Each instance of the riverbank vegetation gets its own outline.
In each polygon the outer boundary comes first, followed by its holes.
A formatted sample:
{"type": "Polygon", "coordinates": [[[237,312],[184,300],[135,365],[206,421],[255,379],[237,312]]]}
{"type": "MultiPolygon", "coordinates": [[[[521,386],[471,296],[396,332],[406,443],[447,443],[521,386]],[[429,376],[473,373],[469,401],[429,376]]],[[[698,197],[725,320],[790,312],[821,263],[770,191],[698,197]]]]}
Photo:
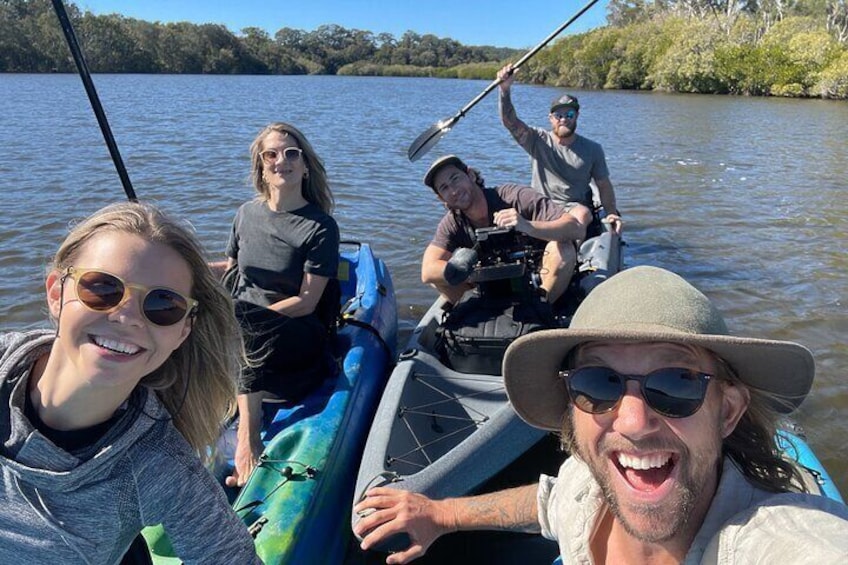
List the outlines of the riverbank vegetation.
{"type": "MultiPolygon", "coordinates": [[[[609,0],[608,25],[584,33],[566,36],[527,61],[519,76],[522,81],[578,88],[638,89],[679,92],[835,98],[848,99],[848,0],[609,0]]],[[[483,46],[465,46],[454,40],[408,31],[400,37],[326,24],[312,31],[282,28],[272,36],[260,28],[246,28],[235,34],[222,25],[148,22],[118,15],[95,15],[66,4],[91,71],[117,73],[268,74],[331,74],[381,76],[421,76],[492,79],[503,62],[517,59],[524,50],[483,46]]],[[[75,72],[74,66],[49,0],[0,0],[0,72],[75,72]]]]}
{"type": "Polygon", "coordinates": [[[726,0],[684,0],[680,1],[610,0],[608,11],[609,25],[583,34],[567,36],[529,61],[522,71],[523,79],[531,82],[582,88],[634,89],[694,93],[716,93],[848,99],[848,0],[752,0],[741,2],[726,0]]]}

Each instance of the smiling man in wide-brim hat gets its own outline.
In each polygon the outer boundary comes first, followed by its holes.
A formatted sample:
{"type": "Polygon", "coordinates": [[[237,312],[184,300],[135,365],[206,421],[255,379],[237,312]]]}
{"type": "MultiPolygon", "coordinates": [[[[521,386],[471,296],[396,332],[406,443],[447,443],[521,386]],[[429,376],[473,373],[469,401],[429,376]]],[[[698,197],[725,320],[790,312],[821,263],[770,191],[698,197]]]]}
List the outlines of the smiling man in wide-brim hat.
{"type": "Polygon", "coordinates": [[[810,351],[796,343],[731,336],[720,313],[702,293],[674,273],[654,267],[635,267],[617,274],[595,288],[578,308],[568,329],[538,331],[516,340],[506,352],[503,369],[508,395],[517,413],[532,426],[560,432],[569,455],[555,477],[542,474],[538,483],[467,497],[432,500],[423,495],[385,487],[372,488],[354,510],[367,513],[354,528],[366,550],[399,531],[407,532],[411,545],[386,561],[403,564],[424,553],[434,540],[449,531],[490,529],[538,533],[557,542],[564,563],[688,563],[706,565],[737,563],[843,563],[848,555],[848,507],[837,500],[798,491],[819,488],[799,466],[786,459],[776,441],[779,418],[799,405],[810,389],[815,369],[810,351]]]}
{"type": "Polygon", "coordinates": [[[838,537],[844,537],[848,509],[818,496],[790,494],[806,481],[800,469],[785,459],[776,438],[782,415],[795,409],[809,393],[816,369],[811,351],[797,343],[730,335],[722,316],[706,296],[679,276],[661,268],[642,266],[623,271],[596,287],[577,309],[568,329],[540,331],[516,340],[505,353],[503,371],[508,396],[517,414],[532,426],[561,433],[563,447],[571,454],[555,478],[542,476],[537,491],[538,520],[546,537],[558,539],[563,555],[573,554],[576,561],[620,562],[633,556],[662,556],[664,562],[723,563],[714,551],[723,547],[733,562],[768,561],[789,556],[788,563],[806,557],[815,542],[829,548],[812,561],[825,561],[848,548],[838,537]],[[805,540],[801,551],[798,543],[772,544],[774,524],[790,524],[805,540]],[[806,508],[817,508],[815,516],[805,515],[806,508]]]}
{"type": "Polygon", "coordinates": [[[745,385],[773,395],[783,401],[778,408],[788,413],[799,405],[810,390],[815,371],[813,356],[805,346],[790,342],[731,336],[722,316],[706,296],[676,274],[656,267],[640,266],[623,271],[596,288],[579,307],[568,328],[536,332],[514,342],[506,353],[503,366],[506,387],[515,411],[529,424],[543,429],[559,431],[568,402],[568,394],[559,372],[567,355],[576,346],[590,342],[666,342],[698,346],[711,351],[726,362],[745,385]]]}

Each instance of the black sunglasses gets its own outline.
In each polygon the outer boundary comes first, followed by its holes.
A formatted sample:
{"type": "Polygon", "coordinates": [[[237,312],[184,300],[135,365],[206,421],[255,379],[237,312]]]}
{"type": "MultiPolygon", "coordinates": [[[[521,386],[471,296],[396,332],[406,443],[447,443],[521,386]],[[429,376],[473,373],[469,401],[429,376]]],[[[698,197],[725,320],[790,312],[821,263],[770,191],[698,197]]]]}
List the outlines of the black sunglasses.
{"type": "Polygon", "coordinates": [[[714,376],[684,368],[661,368],[644,375],[622,375],[610,368],[599,366],[590,366],[560,372],[570,397],[577,408],[589,414],[602,414],[613,410],[618,406],[626,391],[626,381],[635,380],[639,382],[641,393],[647,404],[657,413],[670,418],[683,418],[693,415],[701,406],[704,400],[708,383],[714,376]]]}
{"type": "Polygon", "coordinates": [[[68,267],[64,275],[74,280],[76,294],[80,302],[88,309],[99,312],[111,312],[118,308],[129,299],[131,289],[140,290],[144,296],[141,306],[141,310],[145,318],[157,326],[170,326],[182,321],[189,315],[194,315],[198,304],[196,300],[186,297],[174,290],[163,287],[150,288],[145,286],[127,283],[117,276],[101,270],[68,267]]]}

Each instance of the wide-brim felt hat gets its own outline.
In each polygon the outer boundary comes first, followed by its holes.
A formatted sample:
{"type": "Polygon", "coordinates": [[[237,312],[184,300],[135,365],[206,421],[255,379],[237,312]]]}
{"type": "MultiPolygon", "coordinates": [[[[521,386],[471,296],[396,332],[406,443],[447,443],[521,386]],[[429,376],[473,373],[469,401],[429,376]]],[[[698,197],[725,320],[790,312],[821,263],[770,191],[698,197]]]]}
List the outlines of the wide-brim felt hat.
{"type": "Polygon", "coordinates": [[[656,267],[640,266],[624,270],[596,287],[576,310],[569,328],[537,331],[515,340],[506,351],[503,363],[503,373],[508,396],[517,414],[531,426],[559,432],[568,403],[568,394],[559,374],[566,356],[574,347],[586,342],[666,342],[699,346],[715,353],[729,365],[744,384],[778,397],[777,409],[787,414],[799,406],[811,388],[815,372],[813,355],[806,347],[792,342],[731,336],[723,318],[707,297],[678,275],[656,267]]]}

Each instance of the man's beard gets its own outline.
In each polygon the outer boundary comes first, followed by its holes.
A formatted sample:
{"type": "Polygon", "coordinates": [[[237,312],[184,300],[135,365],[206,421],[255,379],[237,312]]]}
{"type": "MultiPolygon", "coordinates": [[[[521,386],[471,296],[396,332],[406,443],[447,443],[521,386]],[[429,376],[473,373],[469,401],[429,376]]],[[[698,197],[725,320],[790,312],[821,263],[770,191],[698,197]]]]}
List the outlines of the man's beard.
{"type": "Polygon", "coordinates": [[[610,477],[605,473],[598,472],[595,468],[590,467],[593,475],[600,486],[609,509],[627,533],[634,538],[645,543],[659,543],[671,539],[684,530],[694,509],[698,496],[699,485],[694,484],[691,475],[681,477],[680,484],[672,499],[667,498],[655,504],[647,504],[631,505],[627,508],[622,508],[620,500],[611,485],[610,477]],[[639,521],[633,519],[635,514],[639,521]]]}
{"type": "Polygon", "coordinates": [[[694,455],[682,441],[652,441],[636,443],[618,438],[613,446],[601,439],[595,458],[587,457],[585,446],[578,443],[573,433],[573,427],[569,421],[563,429],[563,446],[572,450],[571,455],[576,456],[587,464],[594,478],[601,488],[606,503],[615,518],[628,534],[638,540],[648,543],[659,543],[671,539],[685,531],[687,527],[692,528],[690,535],[694,535],[704,516],[698,516],[699,524],[689,525],[699,501],[706,497],[711,499],[713,493],[708,493],[704,490],[717,483],[709,480],[720,472],[722,439],[719,431],[714,439],[712,448],[694,455]],[[664,499],[654,504],[628,504],[620,500],[618,492],[613,488],[613,478],[608,463],[613,452],[631,450],[635,448],[644,451],[671,451],[677,454],[673,464],[677,473],[677,486],[664,499]]]}
{"type": "Polygon", "coordinates": [[[576,131],[576,123],[572,129],[568,127],[563,125],[559,125],[554,128],[554,134],[558,137],[562,139],[566,139],[574,135],[576,131]]]}

